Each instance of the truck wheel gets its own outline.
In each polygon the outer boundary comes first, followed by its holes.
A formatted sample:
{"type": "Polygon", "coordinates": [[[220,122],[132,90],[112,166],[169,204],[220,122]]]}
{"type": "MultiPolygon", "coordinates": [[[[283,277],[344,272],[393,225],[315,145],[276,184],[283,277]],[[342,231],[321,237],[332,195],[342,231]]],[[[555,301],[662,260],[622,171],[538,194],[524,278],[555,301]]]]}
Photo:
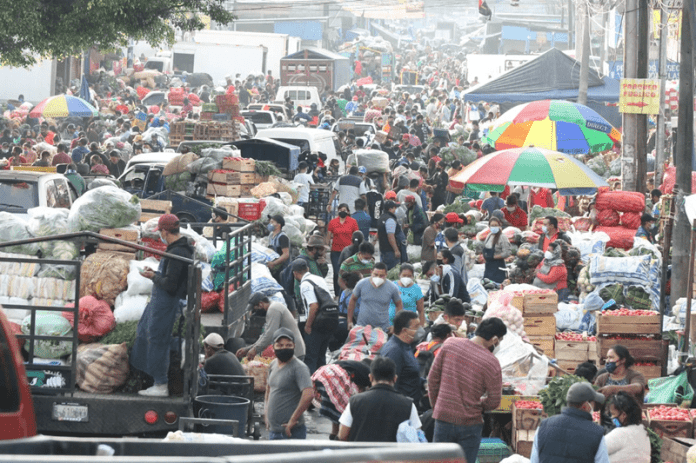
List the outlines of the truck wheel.
{"type": "Polygon", "coordinates": [[[259,440],[261,436],[260,424],[258,422],[254,423],[253,439],[255,440],[259,440]]]}
{"type": "MultiPolygon", "coordinates": [[[[195,217],[191,214],[186,212],[180,212],[175,215],[179,218],[179,220],[181,225],[184,226],[189,223],[196,223],[197,221],[195,217]]],[[[197,233],[201,234],[202,232],[201,228],[199,227],[192,227],[193,229],[197,233]]]]}

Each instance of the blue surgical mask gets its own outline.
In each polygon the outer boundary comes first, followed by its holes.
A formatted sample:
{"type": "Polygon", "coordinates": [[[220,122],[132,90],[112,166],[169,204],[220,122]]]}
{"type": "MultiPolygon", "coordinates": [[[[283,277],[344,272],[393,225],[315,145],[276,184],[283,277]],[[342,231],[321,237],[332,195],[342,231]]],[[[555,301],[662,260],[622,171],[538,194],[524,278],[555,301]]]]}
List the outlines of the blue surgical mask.
{"type": "Polygon", "coordinates": [[[489,228],[491,229],[490,230],[491,234],[496,234],[500,231],[500,227],[494,226],[489,228]]]}
{"type": "Polygon", "coordinates": [[[606,370],[611,374],[612,373],[616,370],[617,366],[616,362],[607,362],[605,365],[606,370]]]}
{"type": "Polygon", "coordinates": [[[169,244],[165,238],[161,234],[160,232],[160,239],[163,243],[167,245],[169,244]]]}
{"type": "Polygon", "coordinates": [[[542,227],[542,231],[545,235],[546,234],[548,233],[548,229],[547,226],[543,225],[542,227]]]}
{"type": "Polygon", "coordinates": [[[275,230],[275,226],[273,224],[269,223],[267,226],[267,230],[270,232],[273,232],[275,230]]]}
{"type": "Polygon", "coordinates": [[[430,280],[435,283],[438,283],[440,280],[440,276],[436,274],[430,277],[430,280]]]}
{"type": "Polygon", "coordinates": [[[616,428],[618,428],[622,426],[618,418],[612,418],[612,421],[616,428]]]}

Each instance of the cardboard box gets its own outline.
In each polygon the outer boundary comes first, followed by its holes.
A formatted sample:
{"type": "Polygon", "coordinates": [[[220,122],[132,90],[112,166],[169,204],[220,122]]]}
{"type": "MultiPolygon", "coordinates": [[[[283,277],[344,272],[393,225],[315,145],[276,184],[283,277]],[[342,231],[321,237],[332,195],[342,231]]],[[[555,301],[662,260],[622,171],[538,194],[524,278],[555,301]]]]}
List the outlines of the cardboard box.
{"type": "Polygon", "coordinates": [[[210,195],[218,196],[233,197],[239,197],[241,193],[241,185],[232,185],[217,183],[208,183],[206,192],[210,195]]]}

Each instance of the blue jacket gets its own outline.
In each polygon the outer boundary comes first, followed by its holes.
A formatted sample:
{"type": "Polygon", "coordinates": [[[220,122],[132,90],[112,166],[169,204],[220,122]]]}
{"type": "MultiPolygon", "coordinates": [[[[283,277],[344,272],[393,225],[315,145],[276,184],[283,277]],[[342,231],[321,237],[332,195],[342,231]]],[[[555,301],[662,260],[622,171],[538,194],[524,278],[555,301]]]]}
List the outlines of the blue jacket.
{"type": "Polygon", "coordinates": [[[609,461],[606,446],[604,442],[604,435],[603,428],[592,421],[592,416],[585,411],[570,407],[565,407],[562,413],[543,420],[536,434],[531,457],[531,463],[591,463],[609,461]]]}

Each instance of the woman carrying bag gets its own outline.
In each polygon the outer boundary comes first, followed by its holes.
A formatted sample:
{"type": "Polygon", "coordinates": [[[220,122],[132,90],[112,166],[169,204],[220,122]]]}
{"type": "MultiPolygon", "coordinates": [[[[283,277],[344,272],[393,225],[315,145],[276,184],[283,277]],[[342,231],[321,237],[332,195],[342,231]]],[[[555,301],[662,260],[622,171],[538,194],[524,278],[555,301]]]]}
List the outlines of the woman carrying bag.
{"type": "Polygon", "coordinates": [[[484,242],[484,247],[483,254],[485,261],[485,268],[484,277],[497,283],[501,283],[506,279],[505,264],[505,259],[510,256],[511,252],[509,241],[507,237],[502,233],[502,222],[494,216],[489,222],[490,233],[484,242]]]}

